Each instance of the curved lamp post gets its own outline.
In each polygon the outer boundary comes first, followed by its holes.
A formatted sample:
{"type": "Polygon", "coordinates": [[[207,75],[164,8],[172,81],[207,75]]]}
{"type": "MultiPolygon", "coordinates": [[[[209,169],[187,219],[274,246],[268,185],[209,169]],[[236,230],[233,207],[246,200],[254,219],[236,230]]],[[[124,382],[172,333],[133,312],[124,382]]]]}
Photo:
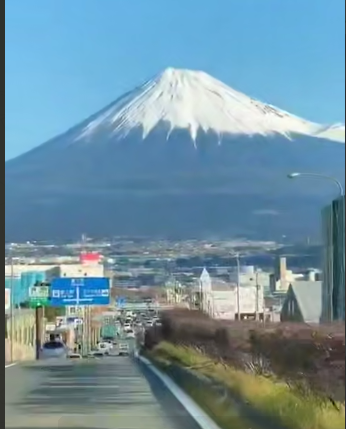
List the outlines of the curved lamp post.
{"type": "Polygon", "coordinates": [[[321,179],[330,181],[334,183],[338,188],[340,196],[344,196],[344,190],[343,186],[339,180],[331,176],[326,175],[322,174],[314,173],[294,172],[291,173],[286,176],[290,179],[293,179],[301,177],[309,177],[321,179]]]}

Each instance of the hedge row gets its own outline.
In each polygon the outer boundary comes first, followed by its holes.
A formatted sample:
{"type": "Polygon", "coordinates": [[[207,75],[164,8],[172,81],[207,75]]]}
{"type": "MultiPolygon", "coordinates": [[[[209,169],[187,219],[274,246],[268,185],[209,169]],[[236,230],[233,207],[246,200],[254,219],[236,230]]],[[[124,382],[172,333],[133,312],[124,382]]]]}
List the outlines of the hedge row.
{"type": "Polygon", "coordinates": [[[304,394],[318,394],[322,398],[337,402],[345,402],[345,326],[340,324],[312,326],[301,324],[262,324],[258,322],[228,322],[216,321],[197,311],[181,310],[166,312],[162,317],[162,326],[148,331],[145,338],[145,346],[150,349],[161,341],[168,341],[172,343],[197,348],[212,358],[245,371],[249,371],[266,376],[276,376],[296,388],[303,389],[304,394]]]}

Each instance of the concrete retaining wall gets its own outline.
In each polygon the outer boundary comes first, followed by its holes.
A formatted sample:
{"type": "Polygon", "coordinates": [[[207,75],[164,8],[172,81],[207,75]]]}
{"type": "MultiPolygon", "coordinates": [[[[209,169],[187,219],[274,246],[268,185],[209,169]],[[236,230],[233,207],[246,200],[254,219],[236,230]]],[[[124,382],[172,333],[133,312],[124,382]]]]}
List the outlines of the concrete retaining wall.
{"type": "Polygon", "coordinates": [[[14,341],[13,348],[13,356],[11,356],[12,354],[11,340],[5,340],[5,362],[18,361],[23,361],[34,360],[35,358],[35,349],[33,346],[29,345],[25,345],[15,342],[14,341]]]}

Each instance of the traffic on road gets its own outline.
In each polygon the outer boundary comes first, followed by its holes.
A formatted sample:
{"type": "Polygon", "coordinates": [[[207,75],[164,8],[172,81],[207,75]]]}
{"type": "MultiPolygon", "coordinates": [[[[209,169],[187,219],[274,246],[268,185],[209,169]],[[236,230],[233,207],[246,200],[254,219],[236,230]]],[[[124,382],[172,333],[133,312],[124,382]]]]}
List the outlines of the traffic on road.
{"type": "Polygon", "coordinates": [[[43,344],[41,357],[39,361],[18,365],[6,370],[5,399],[6,413],[5,428],[50,428],[127,429],[141,429],[145,428],[158,429],[200,429],[197,424],[181,404],[152,372],[134,356],[137,333],[147,325],[159,323],[159,315],[150,313],[135,314],[124,313],[115,321],[119,326],[119,334],[112,338],[101,338],[94,349],[86,356],[80,356],[75,360],[77,354],[67,350],[63,342],[57,338],[43,344]]]}
{"type": "MultiPolygon", "coordinates": [[[[138,339],[143,336],[145,329],[160,324],[160,318],[158,312],[149,308],[145,312],[144,310],[136,311],[121,311],[117,316],[110,319],[110,321],[108,316],[106,335],[102,335],[94,346],[84,355],[81,352],[84,345],[77,343],[73,350],[67,347],[60,335],[51,334],[49,340],[44,343],[40,352],[40,359],[54,359],[99,358],[111,356],[118,356],[129,355],[134,352],[138,339]]],[[[88,344],[90,342],[86,337],[88,344]]]]}

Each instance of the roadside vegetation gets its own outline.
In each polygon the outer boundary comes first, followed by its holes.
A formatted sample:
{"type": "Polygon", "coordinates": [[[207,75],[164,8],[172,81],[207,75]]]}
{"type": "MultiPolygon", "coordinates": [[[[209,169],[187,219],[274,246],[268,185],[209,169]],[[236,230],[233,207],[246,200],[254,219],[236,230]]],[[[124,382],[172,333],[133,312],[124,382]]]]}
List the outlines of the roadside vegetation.
{"type": "Polygon", "coordinates": [[[173,367],[183,368],[199,377],[205,377],[218,387],[219,395],[211,388],[202,389],[193,383],[177,380],[188,392],[223,429],[249,429],[341,429],[345,428],[345,325],[311,326],[292,324],[270,324],[226,322],[215,321],[198,312],[180,310],[166,313],[163,318],[162,326],[148,331],[145,340],[145,353],[158,365],[174,377],[173,367]]]}

